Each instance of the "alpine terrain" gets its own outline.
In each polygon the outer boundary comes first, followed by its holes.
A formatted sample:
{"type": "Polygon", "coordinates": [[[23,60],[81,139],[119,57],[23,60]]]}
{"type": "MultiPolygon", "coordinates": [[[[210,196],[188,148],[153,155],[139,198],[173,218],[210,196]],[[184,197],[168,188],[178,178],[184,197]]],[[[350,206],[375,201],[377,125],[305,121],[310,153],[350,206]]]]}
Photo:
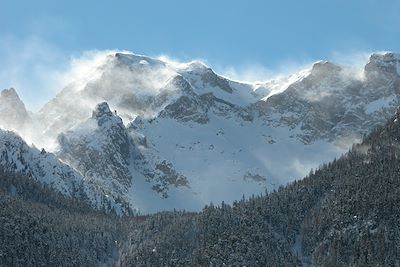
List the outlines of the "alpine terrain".
{"type": "Polygon", "coordinates": [[[30,177],[66,196],[82,200],[95,208],[122,214],[180,209],[199,211],[208,203],[230,203],[241,198],[270,191],[306,175],[310,170],[343,154],[355,143],[359,141],[374,128],[385,123],[395,112],[400,103],[400,55],[393,53],[373,53],[362,70],[325,61],[316,62],[309,68],[298,73],[266,82],[252,83],[234,81],[220,75],[201,62],[180,63],[127,53],[116,52],[105,55],[90,71],[64,88],[35,114],[27,110],[14,89],[3,89],[0,98],[0,143],[0,166],[9,172],[30,177]]]}
{"type": "MultiPolygon", "coordinates": [[[[400,232],[399,226],[400,208],[399,151],[400,143],[400,110],[384,126],[375,128],[361,143],[353,146],[351,150],[341,157],[321,166],[303,179],[281,187],[276,191],[235,201],[231,204],[206,205],[201,212],[191,213],[179,211],[158,213],[146,216],[117,216],[94,208],[83,199],[70,198],[31,178],[31,174],[18,174],[10,170],[0,170],[0,260],[1,266],[67,266],[398,266],[400,262],[399,252],[400,232]]],[[[94,112],[95,123],[98,112],[94,112]]]]}

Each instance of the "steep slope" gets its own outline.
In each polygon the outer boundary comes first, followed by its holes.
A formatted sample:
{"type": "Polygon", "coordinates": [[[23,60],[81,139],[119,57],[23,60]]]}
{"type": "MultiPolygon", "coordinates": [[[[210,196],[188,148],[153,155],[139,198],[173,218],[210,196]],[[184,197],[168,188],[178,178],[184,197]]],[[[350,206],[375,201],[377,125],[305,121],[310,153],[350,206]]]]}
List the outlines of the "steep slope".
{"type": "Polygon", "coordinates": [[[82,186],[83,178],[66,165],[61,163],[53,154],[48,153],[44,150],[40,151],[34,147],[30,147],[24,142],[22,138],[12,132],[0,130],[0,135],[1,163],[2,167],[9,171],[13,171],[32,176],[35,180],[43,182],[55,188],[64,194],[72,196],[79,193],[79,189],[83,189],[82,186]]]}
{"type": "Polygon", "coordinates": [[[244,194],[263,193],[267,188],[270,190],[297,177],[305,174],[318,162],[327,161],[343,151],[329,142],[316,142],[306,147],[299,141],[291,136],[297,131],[289,131],[285,129],[268,127],[261,119],[250,120],[239,115],[241,110],[230,104],[213,100],[214,96],[210,95],[209,105],[198,104],[197,99],[181,98],[189,101],[176,102],[161,112],[159,117],[150,121],[140,121],[139,126],[133,121],[132,126],[145,137],[150,148],[156,150],[158,155],[170,160],[174,167],[188,179],[192,194],[191,198],[196,200],[197,204],[189,209],[197,209],[211,201],[218,203],[222,201],[230,202],[239,198],[244,194]]]}
{"type": "Polygon", "coordinates": [[[109,211],[113,209],[117,212],[130,212],[126,209],[120,207],[115,199],[111,198],[106,198],[104,194],[92,185],[82,176],[68,165],[61,162],[54,154],[46,152],[43,148],[40,152],[37,148],[28,146],[20,137],[13,132],[0,130],[0,166],[2,170],[6,170],[10,173],[18,173],[29,177],[59,192],[68,197],[76,198],[87,202],[91,205],[97,208],[103,208],[109,211]]]}
{"type": "Polygon", "coordinates": [[[159,197],[167,197],[169,186],[187,186],[186,178],[175,171],[170,163],[147,149],[146,139],[141,136],[132,129],[128,131],[122,123],[122,119],[110,110],[108,104],[104,102],[96,106],[91,118],[68,131],[59,135],[58,140],[59,147],[57,155],[61,160],[79,171],[86,181],[106,196],[116,200],[127,212],[132,208],[139,208],[131,191],[137,187],[135,182],[142,180],[146,183],[148,187],[153,189],[154,195],[159,197]]]}
{"type": "Polygon", "coordinates": [[[337,160],[323,166],[302,180],[294,182],[268,195],[255,197],[237,202],[230,206],[223,203],[219,206],[210,205],[198,214],[186,214],[179,212],[157,214],[152,216],[131,233],[128,240],[122,247],[120,261],[122,266],[170,265],[179,266],[197,265],[206,266],[240,265],[245,266],[396,266],[400,263],[399,251],[400,229],[398,222],[400,215],[399,203],[400,199],[399,159],[400,151],[400,111],[385,126],[377,128],[361,143],[337,160]]]}
{"type": "Polygon", "coordinates": [[[119,194],[131,185],[131,179],[127,165],[130,155],[130,141],[120,118],[113,115],[106,103],[102,103],[97,106],[89,120],[75,128],[71,131],[61,134],[58,138],[60,146],[60,150],[57,155],[62,160],[77,169],[82,175],[106,194],[110,194],[110,191],[114,190],[119,194]],[[116,184],[121,185],[123,188],[118,188],[116,184]],[[113,178],[117,180],[113,184],[113,178]]]}

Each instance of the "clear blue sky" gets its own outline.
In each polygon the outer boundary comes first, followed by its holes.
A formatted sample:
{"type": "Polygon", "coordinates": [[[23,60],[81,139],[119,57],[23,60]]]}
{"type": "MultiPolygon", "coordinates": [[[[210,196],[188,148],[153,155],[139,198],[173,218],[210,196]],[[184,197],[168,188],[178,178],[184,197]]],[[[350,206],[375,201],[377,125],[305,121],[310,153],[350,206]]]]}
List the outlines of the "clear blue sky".
{"type": "MultiPolygon", "coordinates": [[[[40,1],[0,0],[0,87],[8,86],[5,76],[12,77],[4,72],[11,60],[40,62],[43,70],[45,65],[59,68],[71,56],[76,56],[84,51],[96,49],[125,49],[136,53],[156,56],[162,54],[183,60],[188,60],[197,58],[206,59],[211,66],[232,66],[240,70],[240,66],[256,64],[272,69],[282,66],[282,62],[302,62],[321,59],[330,59],[339,53],[349,54],[367,51],[389,50],[400,51],[400,1],[394,0],[285,0],[269,1],[207,0],[195,1],[173,0],[146,0],[136,1],[120,0],[40,1]],[[36,56],[23,55],[23,51],[28,52],[27,46],[36,51],[36,56]]],[[[36,72],[30,73],[19,69],[29,69],[29,63],[21,62],[25,67],[14,66],[14,73],[22,73],[33,82],[41,83],[34,76],[36,72]]],[[[30,93],[23,88],[25,97],[32,100],[32,88],[30,93]]],[[[28,86],[19,81],[18,85],[28,86]]]]}

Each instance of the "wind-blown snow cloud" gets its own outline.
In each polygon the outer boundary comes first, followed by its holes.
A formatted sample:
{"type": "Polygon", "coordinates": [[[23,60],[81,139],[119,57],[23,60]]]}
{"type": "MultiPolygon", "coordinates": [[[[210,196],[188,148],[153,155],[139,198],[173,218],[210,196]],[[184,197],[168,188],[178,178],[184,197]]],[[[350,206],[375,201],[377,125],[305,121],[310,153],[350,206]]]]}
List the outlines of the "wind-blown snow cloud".
{"type": "Polygon", "coordinates": [[[281,77],[288,76],[292,74],[311,67],[312,65],[312,61],[295,62],[286,60],[272,68],[266,67],[258,63],[249,64],[245,64],[240,66],[229,66],[221,67],[217,66],[216,69],[217,72],[224,76],[234,80],[239,81],[254,83],[265,82],[273,79],[277,79],[281,77]]]}
{"type": "Polygon", "coordinates": [[[56,74],[57,82],[58,80],[59,90],[73,82],[85,82],[96,77],[98,73],[97,71],[97,67],[103,65],[107,59],[107,56],[118,51],[113,50],[105,50],[101,51],[95,50],[90,51],[86,51],[81,54],[77,57],[71,57],[67,66],[65,70],[56,74]]]}
{"type": "MultiPolygon", "coordinates": [[[[331,61],[337,64],[341,65],[345,67],[345,70],[343,74],[358,79],[362,79],[364,78],[363,74],[364,67],[365,65],[368,61],[371,54],[374,53],[373,51],[359,51],[351,53],[346,53],[335,51],[337,52],[332,52],[331,61]]],[[[374,52],[376,53],[383,53],[385,52],[374,52]]]]}
{"type": "Polygon", "coordinates": [[[37,37],[32,37],[22,40],[9,36],[0,36],[0,89],[15,87],[23,100],[27,103],[29,107],[35,110],[39,108],[48,98],[54,94],[57,89],[59,81],[57,75],[58,72],[63,70],[68,59],[58,48],[48,43],[37,37]]]}
{"type": "MultiPolygon", "coordinates": [[[[38,37],[33,36],[25,39],[20,39],[10,36],[0,36],[0,89],[12,87],[16,88],[22,99],[30,110],[37,111],[50,99],[72,82],[80,81],[83,85],[90,78],[96,77],[96,66],[100,66],[102,61],[106,60],[107,55],[117,52],[131,52],[114,50],[88,51],[71,56],[53,45],[38,37]]],[[[253,83],[278,80],[305,69],[311,68],[312,60],[305,60],[298,62],[286,60],[274,67],[266,67],[258,63],[233,66],[226,66],[219,64],[212,65],[203,59],[195,61],[203,62],[219,74],[233,80],[253,83]]],[[[348,54],[333,52],[330,60],[349,67],[356,71],[349,72],[354,78],[354,75],[362,77],[362,67],[366,62],[370,53],[366,52],[360,52],[348,54]]],[[[140,80],[158,84],[146,84],[145,88],[161,88],[167,77],[171,76],[171,73],[161,73],[156,77],[149,77],[140,80]]],[[[188,63],[181,60],[162,55],[156,58],[166,62],[174,68],[179,68],[188,63]]],[[[281,91],[286,86],[277,86],[277,92],[281,91]]],[[[120,76],[126,76],[122,71],[120,76]]]]}
{"type": "Polygon", "coordinates": [[[85,78],[94,76],[93,69],[106,59],[106,55],[117,52],[116,50],[86,51],[77,55],[71,55],[62,51],[55,46],[38,37],[34,36],[24,39],[19,39],[12,36],[0,36],[0,89],[14,87],[22,99],[30,110],[35,111],[39,110],[44,104],[70,83],[76,81],[81,81],[85,78]]]}
{"type": "Polygon", "coordinates": [[[261,82],[269,80],[277,74],[272,70],[265,67],[259,64],[252,64],[254,65],[249,65],[240,67],[236,67],[232,66],[222,67],[220,71],[220,74],[226,77],[237,81],[254,82],[261,82]]]}

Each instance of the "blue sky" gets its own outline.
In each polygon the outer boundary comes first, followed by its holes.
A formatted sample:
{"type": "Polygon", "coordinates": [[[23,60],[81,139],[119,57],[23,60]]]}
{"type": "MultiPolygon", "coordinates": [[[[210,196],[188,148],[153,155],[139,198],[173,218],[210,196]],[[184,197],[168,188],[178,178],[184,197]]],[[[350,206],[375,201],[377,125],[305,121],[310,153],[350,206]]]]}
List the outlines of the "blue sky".
{"type": "Polygon", "coordinates": [[[0,20],[0,87],[21,86],[18,90],[24,99],[34,109],[58,90],[51,81],[55,79],[50,72],[47,77],[43,74],[50,70],[58,70],[62,72],[69,64],[71,57],[78,57],[84,52],[90,50],[121,49],[152,56],[167,55],[181,60],[202,59],[220,72],[234,69],[230,73],[250,72],[253,70],[260,75],[271,73],[321,59],[333,60],[372,51],[390,50],[400,52],[400,1],[396,0],[333,0],[329,1],[319,0],[240,1],[236,0],[168,1],[87,0],[51,1],[40,1],[0,0],[1,11],[0,20]]]}

